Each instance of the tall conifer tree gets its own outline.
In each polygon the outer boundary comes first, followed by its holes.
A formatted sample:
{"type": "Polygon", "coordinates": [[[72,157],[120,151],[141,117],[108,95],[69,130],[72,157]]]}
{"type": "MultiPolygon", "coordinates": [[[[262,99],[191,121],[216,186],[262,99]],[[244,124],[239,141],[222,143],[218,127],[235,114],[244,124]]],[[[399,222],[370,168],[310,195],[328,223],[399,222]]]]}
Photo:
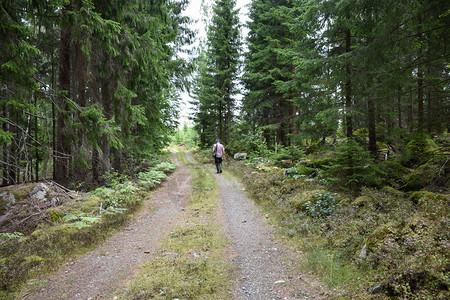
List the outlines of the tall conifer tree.
{"type": "Polygon", "coordinates": [[[216,128],[215,135],[227,142],[230,137],[231,127],[233,122],[236,105],[235,97],[238,92],[237,85],[237,78],[239,71],[239,62],[241,42],[238,10],[235,9],[236,1],[232,0],[218,0],[213,7],[213,14],[211,23],[208,29],[206,55],[202,61],[205,65],[201,66],[200,70],[198,83],[201,85],[197,91],[198,106],[198,110],[195,121],[199,130],[200,137],[204,139],[206,144],[212,143],[213,140],[206,141],[206,137],[210,138],[209,134],[205,135],[205,130],[209,131],[211,130],[202,128],[211,127],[216,128]]]}

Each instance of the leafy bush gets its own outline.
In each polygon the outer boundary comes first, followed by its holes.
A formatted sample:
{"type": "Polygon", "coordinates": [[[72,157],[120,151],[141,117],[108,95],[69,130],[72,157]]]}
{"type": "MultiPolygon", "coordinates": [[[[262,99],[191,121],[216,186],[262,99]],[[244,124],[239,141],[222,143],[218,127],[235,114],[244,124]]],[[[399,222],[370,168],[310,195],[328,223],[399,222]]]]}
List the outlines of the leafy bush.
{"type": "Polygon", "coordinates": [[[313,200],[308,201],[306,204],[306,213],[311,216],[317,218],[322,218],[331,215],[339,205],[338,201],[335,199],[339,196],[335,193],[333,194],[329,192],[324,193],[315,193],[316,195],[313,200]]]}
{"type": "Polygon", "coordinates": [[[118,172],[112,171],[110,172],[108,172],[102,176],[102,177],[105,182],[105,186],[108,187],[115,188],[119,186],[120,186],[120,184],[128,180],[128,177],[125,175],[119,174],[118,172]]]}
{"type": "Polygon", "coordinates": [[[297,179],[301,177],[310,176],[312,176],[316,174],[316,169],[304,166],[305,165],[297,165],[297,166],[289,168],[285,170],[285,175],[290,178],[297,179]]]}
{"type": "Polygon", "coordinates": [[[141,186],[145,188],[146,189],[151,189],[160,184],[163,179],[167,178],[167,176],[164,172],[155,170],[151,170],[147,172],[142,172],[138,174],[139,184],[141,186]]]}
{"type": "Polygon", "coordinates": [[[169,173],[173,172],[176,168],[176,166],[170,162],[164,161],[155,166],[154,169],[156,171],[160,171],[165,173],[169,173]]]}

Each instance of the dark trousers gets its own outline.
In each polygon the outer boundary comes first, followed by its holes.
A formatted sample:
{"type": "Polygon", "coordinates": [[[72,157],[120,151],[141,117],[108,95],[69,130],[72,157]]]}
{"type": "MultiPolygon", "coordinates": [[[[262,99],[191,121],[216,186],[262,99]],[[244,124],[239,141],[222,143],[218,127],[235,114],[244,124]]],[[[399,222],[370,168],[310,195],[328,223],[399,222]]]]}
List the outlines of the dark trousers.
{"type": "Polygon", "coordinates": [[[215,162],[218,174],[220,172],[222,172],[222,157],[218,158],[219,157],[215,157],[215,162]]]}

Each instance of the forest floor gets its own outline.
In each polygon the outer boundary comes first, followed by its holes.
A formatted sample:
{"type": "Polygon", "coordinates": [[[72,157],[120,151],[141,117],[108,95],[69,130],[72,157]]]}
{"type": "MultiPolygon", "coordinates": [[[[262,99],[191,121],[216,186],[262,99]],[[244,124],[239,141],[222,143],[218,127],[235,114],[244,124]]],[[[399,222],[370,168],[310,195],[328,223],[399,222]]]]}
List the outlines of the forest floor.
{"type": "MultiPolygon", "coordinates": [[[[183,223],[185,209],[191,195],[192,167],[197,164],[187,152],[187,161],[181,162],[176,154],[172,156],[173,162],[177,164],[177,171],[173,173],[146,203],[135,219],[124,230],[110,238],[95,250],[68,263],[53,275],[30,281],[19,295],[17,299],[121,299],[125,288],[143,264],[153,260],[159,255],[164,237],[176,226],[183,223]]],[[[296,266],[300,253],[294,251],[285,245],[277,236],[275,230],[251,199],[246,196],[244,188],[239,181],[225,170],[223,174],[216,174],[214,167],[209,166],[207,176],[214,176],[219,190],[219,196],[214,222],[222,228],[229,241],[226,252],[233,269],[229,297],[233,299],[324,299],[331,298],[325,289],[310,274],[302,272],[296,266]]]]}

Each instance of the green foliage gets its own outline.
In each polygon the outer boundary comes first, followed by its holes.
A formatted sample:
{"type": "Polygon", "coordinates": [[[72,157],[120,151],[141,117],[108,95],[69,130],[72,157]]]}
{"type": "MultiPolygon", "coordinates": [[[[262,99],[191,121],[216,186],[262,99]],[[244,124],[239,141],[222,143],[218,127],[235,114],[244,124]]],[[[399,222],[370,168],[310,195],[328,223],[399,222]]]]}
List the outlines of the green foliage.
{"type": "Polygon", "coordinates": [[[176,169],[176,167],[173,163],[166,161],[164,161],[158,164],[154,167],[154,170],[159,171],[161,171],[165,173],[166,174],[168,174],[172,172],[176,169]]]}
{"type": "Polygon", "coordinates": [[[175,145],[179,145],[184,144],[184,146],[188,149],[192,149],[196,147],[198,143],[198,140],[199,136],[197,132],[193,127],[188,127],[185,123],[182,129],[178,128],[177,129],[172,137],[172,144],[175,145]]]}
{"type": "Polygon", "coordinates": [[[433,154],[437,149],[437,147],[433,140],[429,138],[430,137],[423,133],[417,133],[412,135],[407,144],[406,149],[404,153],[403,162],[410,165],[419,165],[425,163],[432,158],[433,154]]]}
{"type": "Polygon", "coordinates": [[[333,194],[329,192],[325,193],[316,193],[314,200],[310,200],[304,205],[306,206],[305,210],[307,214],[315,218],[323,218],[328,216],[332,214],[339,206],[337,199],[338,197],[337,193],[333,194]]]}
{"type": "Polygon", "coordinates": [[[378,186],[382,183],[378,176],[381,172],[374,163],[374,161],[369,152],[360,147],[357,142],[352,139],[348,139],[347,141],[339,145],[334,153],[334,158],[326,168],[327,174],[334,185],[349,189],[357,192],[362,186],[378,186]]]}
{"type": "Polygon", "coordinates": [[[8,242],[7,241],[19,238],[23,236],[23,233],[19,232],[10,233],[6,232],[1,232],[0,235],[0,240],[4,241],[8,242]]]}
{"type": "Polygon", "coordinates": [[[139,185],[148,190],[153,189],[153,188],[161,183],[161,181],[167,177],[164,172],[155,170],[149,170],[151,171],[143,172],[139,173],[138,176],[139,181],[139,185]]]}
{"type": "Polygon", "coordinates": [[[195,85],[194,94],[196,99],[193,104],[196,108],[194,120],[196,129],[199,135],[200,143],[200,147],[208,147],[214,143],[215,139],[220,138],[226,145],[230,138],[231,127],[233,126],[236,106],[236,96],[239,92],[237,83],[239,72],[241,40],[239,18],[235,0],[219,0],[214,2],[212,9],[212,15],[210,23],[207,29],[207,35],[206,48],[200,50],[198,62],[198,75],[195,80],[195,85]]]}
{"type": "Polygon", "coordinates": [[[290,178],[296,179],[307,176],[313,176],[317,173],[316,169],[308,167],[305,166],[300,164],[301,165],[299,165],[295,167],[287,168],[285,171],[286,176],[290,178]]]}
{"type": "Polygon", "coordinates": [[[65,222],[72,223],[76,228],[81,229],[83,228],[92,226],[92,224],[100,221],[100,217],[98,216],[86,216],[83,212],[82,214],[76,215],[72,214],[66,215],[62,218],[65,222]]]}

